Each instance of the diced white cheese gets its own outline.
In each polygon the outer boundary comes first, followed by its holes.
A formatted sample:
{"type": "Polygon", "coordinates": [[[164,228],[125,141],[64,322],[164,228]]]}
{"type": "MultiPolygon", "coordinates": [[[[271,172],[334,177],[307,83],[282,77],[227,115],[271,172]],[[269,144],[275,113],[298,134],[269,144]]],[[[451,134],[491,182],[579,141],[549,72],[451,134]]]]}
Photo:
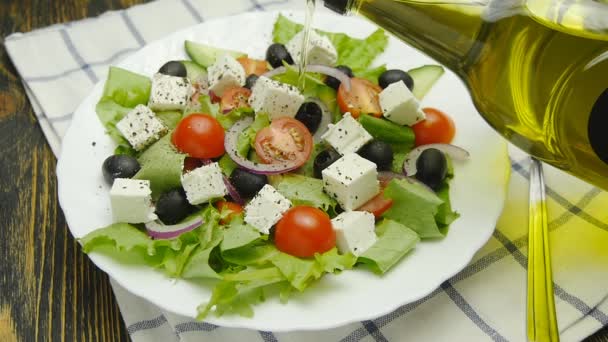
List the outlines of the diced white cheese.
{"type": "Polygon", "coordinates": [[[399,81],[391,84],[382,91],[379,95],[380,104],[385,118],[400,125],[408,125],[410,126],[425,119],[425,114],[420,108],[419,102],[407,87],[404,82],[399,81]]]}
{"type": "Polygon", "coordinates": [[[340,214],[332,220],[332,226],[336,234],[336,243],[340,253],[351,253],[357,256],[361,255],[377,241],[377,237],[375,233],[375,220],[374,215],[368,212],[360,211],[348,211],[340,214]]]}
{"type": "Polygon", "coordinates": [[[291,202],[270,185],[266,184],[250,202],[245,208],[245,222],[254,227],[264,234],[269,234],[271,227],[279,221],[283,215],[291,206],[291,202]]]}
{"type": "Polygon", "coordinates": [[[363,127],[359,122],[352,117],[350,113],[345,113],[342,119],[337,123],[328,125],[327,131],[322,135],[322,139],[328,143],[338,152],[343,155],[356,152],[367,143],[373,139],[373,138],[363,127]]]}
{"type": "Polygon", "coordinates": [[[155,212],[155,208],[152,202],[151,197],[150,180],[139,180],[122,178],[118,178],[114,180],[110,193],[111,206],[113,218],[115,222],[137,223],[146,223],[157,219],[155,212]]]}
{"type": "Polygon", "coordinates": [[[241,64],[232,56],[228,54],[223,54],[216,59],[215,63],[208,68],[208,76],[210,88],[209,88],[216,96],[222,96],[225,90],[231,88],[244,86],[246,78],[245,71],[241,64]]]}
{"type": "Polygon", "coordinates": [[[148,105],[152,110],[158,111],[179,110],[183,110],[187,104],[193,92],[193,88],[189,80],[185,77],[177,77],[158,73],[153,76],[150,97],[148,105]]]}
{"type": "Polygon", "coordinates": [[[305,99],[298,89],[293,86],[281,83],[263,76],[261,76],[255,83],[252,90],[252,94],[249,100],[249,103],[256,113],[264,113],[268,114],[270,119],[273,120],[282,117],[294,117],[305,99]]]}
{"type": "MultiPolygon", "coordinates": [[[[312,29],[309,36],[309,42],[307,48],[308,64],[318,64],[332,66],[336,64],[338,55],[336,49],[328,38],[320,35],[312,29]]],[[[303,50],[302,48],[304,36],[304,30],[302,30],[293,37],[286,45],[288,51],[297,65],[300,61],[303,54],[303,50]]]]}
{"type": "Polygon", "coordinates": [[[143,149],[160,138],[167,132],[167,128],[160,119],[158,119],[153,111],[145,105],[137,105],[134,109],[127,113],[116,125],[116,127],[127,140],[134,149],[139,151],[143,149]]]}
{"type": "Polygon", "coordinates": [[[227,190],[219,164],[216,162],[195,169],[183,175],[181,181],[189,202],[195,205],[207,202],[212,199],[223,197],[227,194],[227,190]]]}
{"type": "Polygon", "coordinates": [[[362,205],[379,193],[379,184],[376,164],[353,153],[345,155],[341,158],[322,171],[322,176],[325,192],[337,200],[337,201],[344,210],[354,210],[362,205]]]}

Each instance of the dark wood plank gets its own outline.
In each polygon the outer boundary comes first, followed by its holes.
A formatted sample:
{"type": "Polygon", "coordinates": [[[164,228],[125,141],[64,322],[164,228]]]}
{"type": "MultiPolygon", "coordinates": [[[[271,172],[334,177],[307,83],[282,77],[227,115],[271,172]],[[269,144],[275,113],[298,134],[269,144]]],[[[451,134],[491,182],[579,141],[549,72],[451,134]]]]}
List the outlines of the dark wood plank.
{"type": "MultiPolygon", "coordinates": [[[[55,168],[56,161],[41,132],[17,75],[2,46],[0,50],[0,167],[0,341],[127,341],[128,337],[106,276],[89,261],[69,233],[57,201],[55,168]]],[[[26,0],[5,0],[0,2],[0,37],[15,32],[23,32],[57,23],[72,21],[100,14],[107,10],[124,8],[147,0],[64,0],[60,1],[26,0]]],[[[588,342],[608,342],[608,327],[589,338],[588,342]]]]}
{"type": "MultiPolygon", "coordinates": [[[[82,252],[68,230],[56,197],[56,161],[38,125],[17,75],[2,45],[0,54],[0,186],[0,341],[128,341],[128,336],[112,294],[107,276],[95,267],[82,252]]],[[[57,23],[76,20],[100,14],[107,10],[124,8],[145,0],[64,0],[60,1],[24,0],[0,1],[0,35],[3,37],[13,32],[23,32],[57,23]]]]}

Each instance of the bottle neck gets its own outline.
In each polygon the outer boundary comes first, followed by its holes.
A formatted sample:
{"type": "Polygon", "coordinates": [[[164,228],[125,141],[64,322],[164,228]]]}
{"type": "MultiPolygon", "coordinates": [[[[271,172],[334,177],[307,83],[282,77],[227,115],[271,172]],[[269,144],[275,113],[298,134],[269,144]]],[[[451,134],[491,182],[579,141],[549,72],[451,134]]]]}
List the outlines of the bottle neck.
{"type": "Polygon", "coordinates": [[[444,1],[426,0],[341,0],[347,3],[345,11],[362,15],[393,34],[398,38],[416,48],[451,69],[457,72],[461,71],[467,57],[474,46],[483,23],[482,16],[484,5],[478,1],[460,0],[444,1]]]}

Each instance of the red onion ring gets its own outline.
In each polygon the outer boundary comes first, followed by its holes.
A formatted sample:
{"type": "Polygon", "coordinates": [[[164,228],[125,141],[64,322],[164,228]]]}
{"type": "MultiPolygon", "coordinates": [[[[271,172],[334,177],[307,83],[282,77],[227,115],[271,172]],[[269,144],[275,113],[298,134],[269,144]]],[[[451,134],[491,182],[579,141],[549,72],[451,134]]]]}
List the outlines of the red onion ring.
{"type": "Polygon", "coordinates": [[[190,220],[173,225],[166,225],[158,220],[149,222],[145,224],[145,226],[149,236],[155,239],[171,239],[177,237],[182,234],[190,231],[196,228],[201,225],[205,221],[200,217],[196,217],[190,220]]]}
{"type": "Polygon", "coordinates": [[[228,177],[224,176],[223,179],[225,185],[230,196],[234,202],[242,206],[245,202],[236,189],[230,182],[228,177]]]}
{"type": "MultiPolygon", "coordinates": [[[[305,67],[305,72],[318,73],[333,77],[339,80],[345,87],[346,92],[351,90],[351,84],[350,77],[339,69],[323,65],[312,64],[305,67]]],[[[269,71],[262,75],[269,78],[285,73],[288,69],[284,66],[282,66],[269,71]]]]}

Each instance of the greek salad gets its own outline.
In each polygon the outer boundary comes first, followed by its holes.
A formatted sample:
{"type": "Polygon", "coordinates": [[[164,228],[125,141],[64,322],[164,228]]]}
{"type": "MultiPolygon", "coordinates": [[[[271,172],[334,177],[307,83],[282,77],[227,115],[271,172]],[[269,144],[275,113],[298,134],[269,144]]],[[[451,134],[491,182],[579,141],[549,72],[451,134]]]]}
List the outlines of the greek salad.
{"type": "Polygon", "coordinates": [[[200,320],[210,313],[253,316],[253,306],[270,294],[278,294],[283,302],[325,275],[363,267],[380,275],[390,270],[422,240],[443,238],[458,215],[451,207],[448,185],[454,174],[451,162],[468,159],[467,151],[450,144],[456,132],[452,118],[436,108],[421,108],[420,101],[444,72],[441,66],[427,65],[407,71],[371,65],[387,46],[389,37],[380,29],[361,40],[344,34],[312,30],[307,49],[308,61],[303,84],[299,80],[298,64],[302,56],[303,27],[280,14],[274,27],[272,44],[256,57],[187,40],[184,47],[191,60],[168,61],[151,77],[111,66],[102,96],[96,107],[98,117],[117,146],[114,155],[109,156],[99,168],[108,184],[114,224],[94,230],[80,240],[85,252],[126,253],[176,279],[217,279],[209,302],[199,305],[200,320]]]}

